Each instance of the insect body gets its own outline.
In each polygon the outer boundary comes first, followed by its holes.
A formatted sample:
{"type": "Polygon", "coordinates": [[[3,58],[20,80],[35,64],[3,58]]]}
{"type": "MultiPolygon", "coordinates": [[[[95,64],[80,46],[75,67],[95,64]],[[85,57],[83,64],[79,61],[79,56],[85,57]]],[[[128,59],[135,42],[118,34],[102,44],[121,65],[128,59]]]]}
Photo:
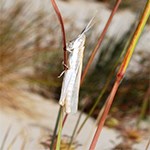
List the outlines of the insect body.
{"type": "Polygon", "coordinates": [[[85,45],[84,47],[86,38],[85,33],[86,32],[88,31],[91,25],[93,18],[92,19],[86,27],[76,39],[70,42],[69,43],[67,47],[67,51],[69,51],[68,66],[69,66],[68,70],[65,71],[65,73],[62,85],[61,94],[59,102],[60,105],[65,106],[65,109],[66,113],[76,113],[77,111],[78,105],[78,101],[80,84],[81,74],[82,70],[83,56],[85,45]]]}

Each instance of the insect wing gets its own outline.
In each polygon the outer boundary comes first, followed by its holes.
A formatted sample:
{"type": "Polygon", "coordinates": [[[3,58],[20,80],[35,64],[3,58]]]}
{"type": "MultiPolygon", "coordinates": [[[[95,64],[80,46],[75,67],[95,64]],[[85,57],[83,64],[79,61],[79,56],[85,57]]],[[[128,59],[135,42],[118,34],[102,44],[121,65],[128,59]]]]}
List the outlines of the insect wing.
{"type": "Polygon", "coordinates": [[[67,95],[68,87],[69,84],[71,79],[72,73],[70,70],[67,70],[64,77],[61,90],[61,94],[59,102],[59,104],[63,106],[64,104],[65,106],[65,100],[67,95]]]}
{"type": "Polygon", "coordinates": [[[80,82],[81,76],[82,66],[81,63],[77,72],[77,76],[76,77],[73,91],[72,95],[71,106],[72,113],[76,113],[78,109],[78,104],[79,94],[80,82]]]}

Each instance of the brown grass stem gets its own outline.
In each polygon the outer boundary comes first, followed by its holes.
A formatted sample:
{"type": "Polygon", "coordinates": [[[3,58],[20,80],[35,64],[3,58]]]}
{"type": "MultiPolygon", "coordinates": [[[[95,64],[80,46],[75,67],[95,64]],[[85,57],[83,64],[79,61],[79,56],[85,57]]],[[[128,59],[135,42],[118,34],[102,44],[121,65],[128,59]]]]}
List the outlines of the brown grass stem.
{"type": "MultiPolygon", "coordinates": [[[[56,13],[61,26],[62,36],[62,41],[64,53],[64,62],[65,66],[64,64],[64,69],[67,70],[67,58],[66,43],[66,36],[65,32],[64,23],[62,17],[62,16],[56,3],[55,0],[51,0],[52,5],[56,13]]],[[[62,116],[63,111],[60,105],[60,110],[58,114],[58,116],[62,116]]],[[[61,131],[63,127],[66,119],[67,119],[67,115],[65,118],[66,118],[62,123],[62,124],[61,127],[62,125],[61,129],[61,131]]],[[[53,140],[52,138],[52,141],[55,141],[56,134],[54,132],[55,136],[53,140]]],[[[60,139],[58,139],[59,142],[57,143],[59,148],[60,144],[59,146],[60,142],[59,144],[60,140],[60,139]]],[[[59,135],[58,138],[61,138],[59,135]]],[[[53,148],[53,145],[50,146],[53,148]]],[[[58,126],[58,124],[55,125],[58,126]]],[[[56,126],[55,128],[57,128],[56,126]]],[[[60,121],[60,118],[59,119],[60,121]]]]}
{"type": "Polygon", "coordinates": [[[66,43],[66,37],[64,25],[64,22],[58,7],[55,1],[56,0],[51,0],[51,2],[56,13],[59,20],[61,26],[62,36],[62,41],[64,53],[64,65],[65,63],[64,68],[67,69],[66,64],[67,66],[67,58],[66,43]]]}
{"type": "Polygon", "coordinates": [[[121,0],[117,0],[115,5],[113,9],[107,22],[99,38],[98,42],[95,47],[94,50],[93,50],[91,55],[88,61],[87,65],[86,65],[81,78],[81,84],[82,84],[88,71],[90,67],[97,52],[99,48],[100,47],[103,40],[109,27],[111,22],[113,18],[113,17],[118,9],[119,6],[121,2],[121,0]]]}
{"type": "Polygon", "coordinates": [[[62,126],[64,126],[65,123],[68,116],[68,114],[66,114],[63,120],[62,126]]]}
{"type": "Polygon", "coordinates": [[[100,122],[97,129],[92,142],[90,148],[90,150],[94,150],[99,137],[100,133],[105,122],[105,120],[110,109],[114,98],[120,83],[120,79],[118,78],[114,85],[112,90],[107,100],[105,109],[104,110],[103,114],[100,120],[100,122]]]}

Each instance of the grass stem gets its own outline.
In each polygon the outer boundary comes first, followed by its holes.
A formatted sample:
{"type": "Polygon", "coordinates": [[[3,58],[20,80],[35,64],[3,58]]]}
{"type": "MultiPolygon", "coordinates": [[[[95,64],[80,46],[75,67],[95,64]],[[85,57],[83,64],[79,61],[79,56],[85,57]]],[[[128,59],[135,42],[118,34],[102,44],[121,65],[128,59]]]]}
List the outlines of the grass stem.
{"type": "Polygon", "coordinates": [[[107,116],[110,109],[115,96],[121,81],[123,78],[130,61],[132,56],[137,43],[143,30],[146,23],[150,15],[150,0],[147,0],[147,4],[146,5],[143,13],[139,23],[135,32],[132,38],[126,54],[123,61],[117,74],[116,80],[113,87],[111,92],[107,99],[107,101],[106,105],[104,109],[104,111],[100,120],[96,131],[91,144],[90,146],[90,150],[94,150],[96,146],[99,136],[103,127],[107,116]]]}

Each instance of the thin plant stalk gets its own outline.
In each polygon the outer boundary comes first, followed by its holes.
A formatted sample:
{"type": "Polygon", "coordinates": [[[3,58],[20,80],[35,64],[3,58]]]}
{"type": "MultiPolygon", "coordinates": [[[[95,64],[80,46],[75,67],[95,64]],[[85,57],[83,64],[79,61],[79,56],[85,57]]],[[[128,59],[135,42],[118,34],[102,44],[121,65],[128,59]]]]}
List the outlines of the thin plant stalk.
{"type": "Polygon", "coordinates": [[[146,111],[148,107],[148,103],[150,99],[149,96],[150,98],[150,85],[144,97],[144,99],[142,105],[141,111],[137,122],[137,126],[139,126],[140,123],[143,118],[144,118],[146,111]]]}
{"type": "Polygon", "coordinates": [[[150,139],[149,139],[147,144],[145,150],[149,150],[148,149],[150,145],[150,139]]]}
{"type": "MultiPolygon", "coordinates": [[[[130,40],[130,42],[133,35],[133,33],[130,35],[129,39],[127,41],[126,45],[125,46],[119,58],[119,60],[116,61],[115,65],[114,65],[114,69],[112,70],[112,72],[108,78],[108,80],[111,77],[111,75],[113,75],[113,74],[116,69],[118,65],[120,63],[120,61],[127,50],[127,48],[128,48],[130,40]],[[114,71],[113,70],[114,70],[114,71]]],[[[104,109],[106,105],[106,103],[103,106],[100,111],[96,120],[97,123],[96,124],[98,124],[98,121],[100,120],[101,116],[102,116],[104,109]]],[[[107,84],[107,83],[106,83],[107,84]]]]}
{"type": "Polygon", "coordinates": [[[69,114],[66,114],[63,120],[63,123],[62,125],[63,127],[67,119],[68,115],[69,114]]]}
{"type": "Polygon", "coordinates": [[[96,131],[90,146],[89,150],[94,150],[96,146],[99,136],[103,127],[107,116],[110,109],[115,96],[121,81],[123,78],[132,56],[135,48],[142,32],[147,21],[150,15],[150,0],[147,0],[147,4],[146,5],[142,16],[135,32],[128,48],[128,50],[121,65],[119,70],[117,74],[116,80],[113,87],[111,92],[107,99],[106,106],[104,109],[104,111],[100,120],[96,131]]]}
{"type": "Polygon", "coordinates": [[[50,150],[52,150],[54,146],[54,144],[56,140],[57,131],[60,118],[61,113],[62,111],[62,107],[60,107],[57,118],[56,122],[55,127],[52,138],[52,141],[50,145],[50,150]]]}
{"type": "Polygon", "coordinates": [[[87,71],[88,71],[93,61],[95,56],[98,51],[98,49],[99,49],[104,38],[108,29],[113,18],[118,9],[119,6],[121,2],[121,0],[117,0],[115,5],[106,24],[102,32],[96,45],[96,46],[92,52],[87,64],[85,68],[81,77],[81,84],[80,82],[81,86],[84,80],[86,75],[87,75],[87,71]]]}
{"type": "Polygon", "coordinates": [[[58,137],[56,143],[56,150],[60,150],[61,140],[62,129],[63,117],[63,107],[62,110],[60,114],[59,125],[58,133],[58,137]]]}
{"type": "MultiPolygon", "coordinates": [[[[64,69],[67,70],[67,61],[68,57],[67,59],[66,43],[66,37],[64,25],[64,22],[58,7],[55,1],[56,0],[51,0],[52,5],[56,13],[61,26],[62,36],[62,40],[64,55],[64,62],[65,66],[64,64],[64,69]]],[[[63,115],[63,110],[61,109],[63,109],[60,105],[60,110],[57,117],[58,120],[56,121],[55,129],[53,134],[52,143],[50,147],[51,147],[52,150],[54,146],[55,137],[56,139],[56,134],[58,126],[58,124],[57,121],[61,119],[62,113],[63,115]]],[[[59,145],[60,139],[57,139],[57,145],[58,143],[57,147],[59,147],[59,145]]],[[[59,135],[58,138],[62,138],[60,137],[61,133],[60,132],[62,131],[59,131],[59,135]]],[[[65,122],[63,120],[63,126],[65,122]]]]}
{"type": "Polygon", "coordinates": [[[25,148],[27,141],[27,136],[24,136],[23,142],[21,146],[21,150],[25,150],[25,148]]]}
{"type": "Polygon", "coordinates": [[[85,124],[89,118],[93,113],[96,107],[99,103],[107,88],[111,80],[112,76],[114,72],[114,69],[110,74],[107,81],[104,86],[101,92],[100,93],[100,94],[96,100],[93,106],[90,110],[88,114],[82,123],[77,131],[77,136],[79,134],[85,124]]]}
{"type": "Polygon", "coordinates": [[[70,150],[72,144],[74,139],[75,134],[76,136],[76,131],[78,127],[82,114],[82,111],[81,111],[75,126],[71,137],[69,145],[68,150],[70,150]]]}
{"type": "Polygon", "coordinates": [[[65,63],[64,67],[65,71],[67,69],[66,65],[67,67],[67,58],[66,43],[66,37],[64,25],[64,22],[58,7],[55,1],[56,0],[51,0],[51,2],[56,13],[59,20],[61,26],[62,36],[62,41],[64,53],[64,65],[65,63]]]}
{"type": "Polygon", "coordinates": [[[97,44],[96,45],[96,46],[92,52],[92,53],[88,61],[87,65],[86,65],[83,73],[81,79],[81,84],[82,84],[89,69],[92,63],[95,56],[98,51],[98,49],[99,49],[104,38],[108,29],[113,18],[118,9],[119,6],[121,2],[121,0],[117,0],[115,5],[113,9],[107,22],[100,36],[97,44]]]}
{"type": "MultiPolygon", "coordinates": [[[[12,140],[7,149],[10,150],[12,149],[12,147],[16,141],[19,136],[19,135],[23,135],[23,128],[12,140]]],[[[20,147],[25,147],[23,145],[25,145],[25,143],[28,143],[24,141],[28,141],[26,140],[28,139],[24,138],[22,146],[20,147]]],[[[22,150],[23,148],[20,149],[22,150]]]]}
{"type": "Polygon", "coordinates": [[[2,142],[2,146],[1,144],[0,150],[3,150],[7,139],[11,129],[11,125],[10,125],[7,130],[3,140],[2,142]]]}

